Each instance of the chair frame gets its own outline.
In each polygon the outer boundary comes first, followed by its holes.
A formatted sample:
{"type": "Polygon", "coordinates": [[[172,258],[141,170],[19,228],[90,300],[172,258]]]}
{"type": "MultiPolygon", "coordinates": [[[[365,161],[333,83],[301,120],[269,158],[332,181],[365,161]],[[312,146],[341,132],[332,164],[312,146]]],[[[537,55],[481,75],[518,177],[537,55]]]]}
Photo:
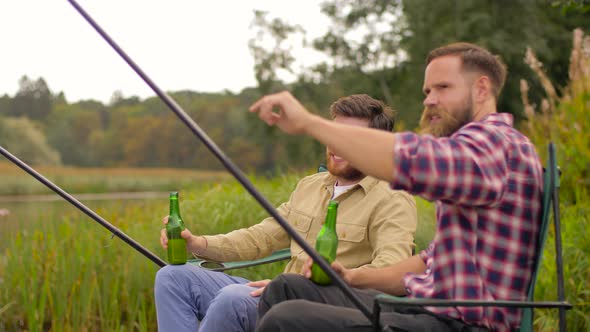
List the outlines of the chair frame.
{"type": "Polygon", "coordinates": [[[375,299],[373,310],[375,332],[380,330],[380,312],[382,306],[399,307],[422,307],[426,306],[437,307],[453,306],[476,307],[504,307],[523,308],[521,319],[520,331],[532,331],[533,321],[533,308],[550,308],[559,310],[559,330],[563,332],[567,331],[566,320],[566,311],[574,307],[565,300],[565,292],[563,270],[560,217],[559,206],[559,190],[560,184],[554,143],[548,143],[549,159],[547,167],[544,172],[544,186],[542,210],[542,221],[538,244],[539,253],[534,264],[534,273],[529,286],[527,301],[513,300],[496,301],[468,300],[426,299],[397,297],[380,293],[375,299]],[[544,243],[547,235],[549,215],[551,208],[553,212],[553,220],[555,232],[556,269],[558,288],[558,301],[533,301],[535,284],[543,252],[544,243]]]}
{"type": "Polygon", "coordinates": [[[266,257],[260,259],[245,261],[221,262],[203,259],[193,259],[188,261],[188,263],[198,265],[199,267],[213,271],[224,271],[249,267],[270,263],[286,260],[291,258],[290,248],[285,249],[277,250],[270,255],[266,257]]]}

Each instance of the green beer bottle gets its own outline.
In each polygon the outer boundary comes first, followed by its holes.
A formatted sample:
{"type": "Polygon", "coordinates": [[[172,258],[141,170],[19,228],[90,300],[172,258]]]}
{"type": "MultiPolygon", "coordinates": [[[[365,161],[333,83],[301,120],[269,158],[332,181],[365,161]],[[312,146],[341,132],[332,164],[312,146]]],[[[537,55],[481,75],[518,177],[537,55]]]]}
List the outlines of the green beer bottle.
{"type": "Polygon", "coordinates": [[[187,260],[187,255],[186,240],[180,236],[185,227],[184,223],[180,215],[179,206],[178,192],[170,192],[170,209],[168,221],[166,225],[166,230],[168,241],[168,247],[167,251],[169,263],[175,265],[185,264],[187,260]]]}
{"type": "MultiPolygon", "coordinates": [[[[315,248],[318,253],[330,263],[335,261],[338,243],[338,239],[336,231],[336,225],[338,202],[333,200],[328,203],[329,204],[326,217],[325,222],[317,236],[315,248]]],[[[316,283],[322,285],[326,285],[331,283],[331,279],[321,268],[318,264],[314,262],[311,268],[312,273],[311,280],[316,283]]]]}

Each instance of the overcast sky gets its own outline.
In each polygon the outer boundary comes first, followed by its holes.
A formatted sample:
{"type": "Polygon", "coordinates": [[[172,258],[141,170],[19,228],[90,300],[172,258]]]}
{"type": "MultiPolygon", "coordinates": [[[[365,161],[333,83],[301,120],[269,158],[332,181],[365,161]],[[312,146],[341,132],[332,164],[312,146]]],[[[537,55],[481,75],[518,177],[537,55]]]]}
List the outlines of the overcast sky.
{"type": "MultiPolygon", "coordinates": [[[[144,70],[163,90],[172,91],[187,89],[195,91],[214,92],[226,89],[236,92],[247,86],[256,86],[253,70],[253,58],[248,49],[248,42],[256,33],[250,26],[256,9],[268,11],[271,17],[279,17],[290,23],[303,25],[310,38],[323,34],[329,20],[320,12],[319,0],[282,1],[278,0],[108,0],[77,0],[89,13],[144,70]]],[[[0,0],[0,30],[2,51],[0,59],[0,95],[14,95],[18,88],[18,79],[24,75],[34,79],[43,77],[53,92],[63,91],[70,102],[82,99],[96,99],[107,103],[115,90],[120,90],[126,98],[133,95],[143,98],[155,95],[95,31],[83,19],[66,0],[0,0]]],[[[295,66],[308,65],[318,61],[318,55],[308,50],[294,50],[299,63],[295,66]]]]}

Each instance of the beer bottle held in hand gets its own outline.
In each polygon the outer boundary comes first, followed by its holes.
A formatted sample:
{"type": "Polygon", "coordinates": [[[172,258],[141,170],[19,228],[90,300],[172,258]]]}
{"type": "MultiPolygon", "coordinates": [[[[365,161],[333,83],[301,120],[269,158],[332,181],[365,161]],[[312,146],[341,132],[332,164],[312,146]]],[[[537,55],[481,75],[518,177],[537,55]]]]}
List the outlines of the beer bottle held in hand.
{"type": "Polygon", "coordinates": [[[168,247],[167,251],[168,257],[168,262],[173,265],[178,265],[185,264],[187,260],[187,255],[186,240],[180,236],[185,227],[184,223],[180,215],[178,192],[170,192],[170,209],[168,221],[166,225],[166,230],[168,241],[168,247]]]}
{"type": "MultiPolygon", "coordinates": [[[[325,222],[317,236],[315,248],[318,253],[330,263],[335,261],[338,243],[338,239],[336,231],[336,225],[338,202],[331,200],[329,204],[326,217],[325,222]]],[[[311,268],[312,275],[311,276],[311,280],[316,283],[322,285],[326,285],[331,283],[331,279],[322,269],[318,264],[314,262],[311,268]]]]}

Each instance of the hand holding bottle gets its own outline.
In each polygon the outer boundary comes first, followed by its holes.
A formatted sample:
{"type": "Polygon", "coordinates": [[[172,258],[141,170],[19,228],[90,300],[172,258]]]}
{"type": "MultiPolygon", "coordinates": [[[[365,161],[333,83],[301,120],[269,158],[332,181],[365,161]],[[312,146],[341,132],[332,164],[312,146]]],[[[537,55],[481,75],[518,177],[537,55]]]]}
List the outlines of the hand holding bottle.
{"type": "MultiPolygon", "coordinates": [[[[337,211],[339,203],[333,200],[329,202],[325,221],[316,238],[315,248],[319,255],[320,255],[330,263],[334,262],[336,258],[338,243],[338,239],[336,231],[336,227],[337,211]]],[[[314,282],[321,285],[326,285],[331,283],[331,279],[318,264],[313,263],[311,267],[311,275],[310,279],[314,282]]]]}
{"type": "MultiPolygon", "coordinates": [[[[347,284],[352,285],[352,280],[353,270],[345,268],[343,265],[337,262],[333,262],[331,265],[335,272],[339,274],[347,284]]],[[[312,266],[314,263],[313,258],[309,257],[303,266],[302,271],[302,275],[307,278],[310,279],[312,275],[312,266]]]]}
{"type": "Polygon", "coordinates": [[[167,243],[166,242],[167,248],[168,261],[170,264],[177,265],[185,264],[187,260],[187,240],[180,235],[186,228],[180,214],[178,192],[170,192],[170,211],[165,228],[167,243]]]}
{"type": "MultiPolygon", "coordinates": [[[[180,234],[182,238],[186,240],[186,244],[188,251],[198,253],[198,252],[207,248],[207,242],[205,238],[201,236],[193,235],[189,229],[185,228],[180,234]]],[[[164,227],[161,231],[160,242],[161,246],[165,249],[169,248],[168,247],[168,239],[166,229],[164,227]]],[[[169,216],[165,216],[162,220],[165,227],[168,222],[169,216]]]]}

